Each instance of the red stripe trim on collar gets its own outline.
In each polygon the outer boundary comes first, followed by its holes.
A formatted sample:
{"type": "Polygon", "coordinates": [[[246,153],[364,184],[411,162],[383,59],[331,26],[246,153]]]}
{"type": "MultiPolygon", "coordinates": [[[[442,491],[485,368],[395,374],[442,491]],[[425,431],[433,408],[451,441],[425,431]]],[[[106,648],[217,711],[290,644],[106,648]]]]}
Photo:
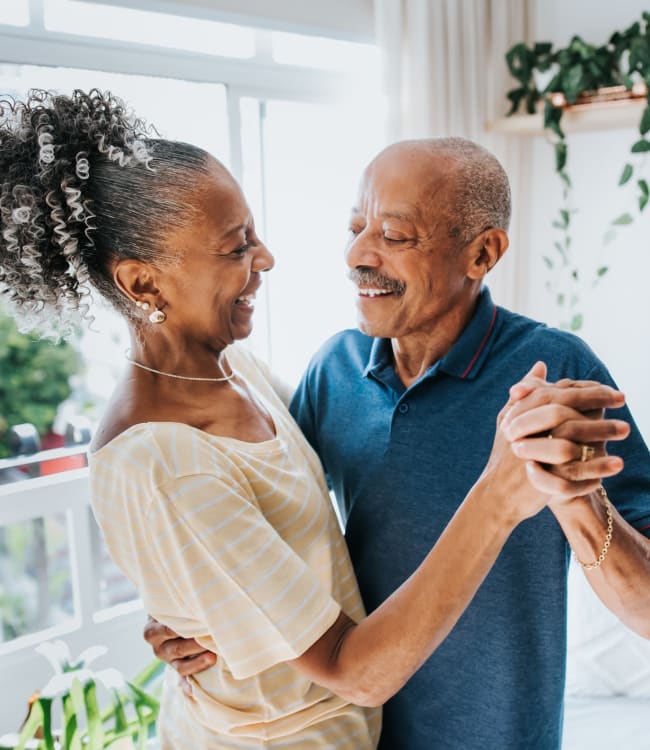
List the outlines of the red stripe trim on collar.
{"type": "Polygon", "coordinates": [[[471,360],[468,366],[461,376],[462,380],[469,374],[481,353],[485,346],[493,329],[496,319],[497,311],[497,307],[495,304],[491,321],[487,331],[478,349],[471,360]]]}
{"type": "Polygon", "coordinates": [[[639,531],[644,531],[650,529],[650,524],[647,525],[642,527],[637,530],[639,531]]]}

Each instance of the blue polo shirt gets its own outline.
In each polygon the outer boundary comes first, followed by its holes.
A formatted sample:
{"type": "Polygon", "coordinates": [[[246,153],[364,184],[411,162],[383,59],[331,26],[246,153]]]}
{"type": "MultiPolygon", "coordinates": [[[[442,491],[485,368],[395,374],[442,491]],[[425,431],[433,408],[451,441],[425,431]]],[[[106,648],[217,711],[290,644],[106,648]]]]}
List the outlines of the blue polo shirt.
{"type": "MultiPolygon", "coordinates": [[[[409,577],[430,550],[482,470],[491,450],[497,414],[508,398],[508,389],[540,358],[548,364],[550,381],[566,377],[613,383],[605,367],[582,340],[496,306],[484,288],[473,317],[450,351],[409,388],[405,388],[394,371],[390,340],[373,339],[351,329],[335,336],[315,355],[292,401],[292,412],[321,459],[346,523],[346,536],[366,607],[372,611],[409,577]]],[[[516,528],[485,582],[451,634],[411,680],[385,707],[382,750],[557,750],[560,746],[566,646],[566,584],[569,549],[561,530],[548,508],[516,528]]],[[[633,424],[628,440],[608,446],[625,458],[624,474],[605,482],[610,498],[631,524],[650,537],[650,455],[626,408],[616,414],[633,424]]]]}

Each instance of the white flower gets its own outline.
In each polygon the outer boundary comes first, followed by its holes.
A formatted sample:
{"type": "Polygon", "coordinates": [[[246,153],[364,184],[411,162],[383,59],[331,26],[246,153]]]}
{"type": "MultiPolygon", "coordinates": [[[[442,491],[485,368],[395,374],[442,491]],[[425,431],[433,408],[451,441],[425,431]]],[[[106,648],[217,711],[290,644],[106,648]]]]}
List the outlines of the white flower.
{"type": "Polygon", "coordinates": [[[126,686],[126,681],[122,674],[117,669],[109,668],[95,673],[94,676],[97,681],[102,683],[107,689],[120,690],[126,686]]]}
{"type": "Polygon", "coordinates": [[[55,641],[45,642],[36,647],[35,651],[45,657],[50,663],[56,674],[62,673],[70,662],[71,658],[69,647],[64,641],[59,640],[55,641]]]}
{"type": "Polygon", "coordinates": [[[88,648],[81,653],[77,659],[70,663],[72,667],[87,667],[94,661],[107,653],[108,649],[104,646],[94,646],[88,648]]]}
{"type": "Polygon", "coordinates": [[[69,694],[74,681],[77,680],[83,685],[93,678],[92,671],[85,669],[70,672],[60,673],[51,678],[40,693],[40,697],[47,699],[52,699],[69,694]]]}

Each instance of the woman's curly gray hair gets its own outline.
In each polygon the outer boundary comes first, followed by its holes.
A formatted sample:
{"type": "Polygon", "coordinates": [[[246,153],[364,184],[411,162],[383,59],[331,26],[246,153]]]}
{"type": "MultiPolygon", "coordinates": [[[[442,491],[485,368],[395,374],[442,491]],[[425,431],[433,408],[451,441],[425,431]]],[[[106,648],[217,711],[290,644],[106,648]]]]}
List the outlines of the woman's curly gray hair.
{"type": "Polygon", "coordinates": [[[24,102],[0,99],[0,300],[6,300],[25,328],[38,328],[47,333],[66,330],[76,314],[88,319],[93,286],[119,311],[134,320],[133,307],[115,286],[110,269],[115,259],[132,258],[158,264],[167,262],[159,250],[167,229],[190,222],[193,213],[188,208],[189,193],[196,187],[197,173],[208,174],[208,154],[195,146],[151,137],[151,129],[133,115],[119,98],[95,89],[86,93],[76,89],[70,97],[32,89],[24,102]]]}

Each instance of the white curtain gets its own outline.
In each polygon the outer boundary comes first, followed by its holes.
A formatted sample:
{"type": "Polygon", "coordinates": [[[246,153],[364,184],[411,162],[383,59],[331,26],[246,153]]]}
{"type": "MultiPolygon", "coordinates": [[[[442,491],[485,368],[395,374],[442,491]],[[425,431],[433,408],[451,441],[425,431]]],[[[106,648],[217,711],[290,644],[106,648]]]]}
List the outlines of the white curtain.
{"type": "Polygon", "coordinates": [[[488,123],[505,114],[509,105],[504,94],[516,84],[508,73],[504,55],[514,43],[533,39],[534,0],[375,0],[376,38],[382,52],[383,75],[389,110],[389,136],[391,141],[417,137],[462,136],[477,141],[495,153],[503,164],[510,178],[513,194],[513,220],[510,233],[512,247],[487,280],[495,298],[501,304],[514,309],[525,307],[518,294],[525,271],[525,232],[530,191],[529,156],[532,145],[529,138],[497,136],[490,132],[488,123]]]}

